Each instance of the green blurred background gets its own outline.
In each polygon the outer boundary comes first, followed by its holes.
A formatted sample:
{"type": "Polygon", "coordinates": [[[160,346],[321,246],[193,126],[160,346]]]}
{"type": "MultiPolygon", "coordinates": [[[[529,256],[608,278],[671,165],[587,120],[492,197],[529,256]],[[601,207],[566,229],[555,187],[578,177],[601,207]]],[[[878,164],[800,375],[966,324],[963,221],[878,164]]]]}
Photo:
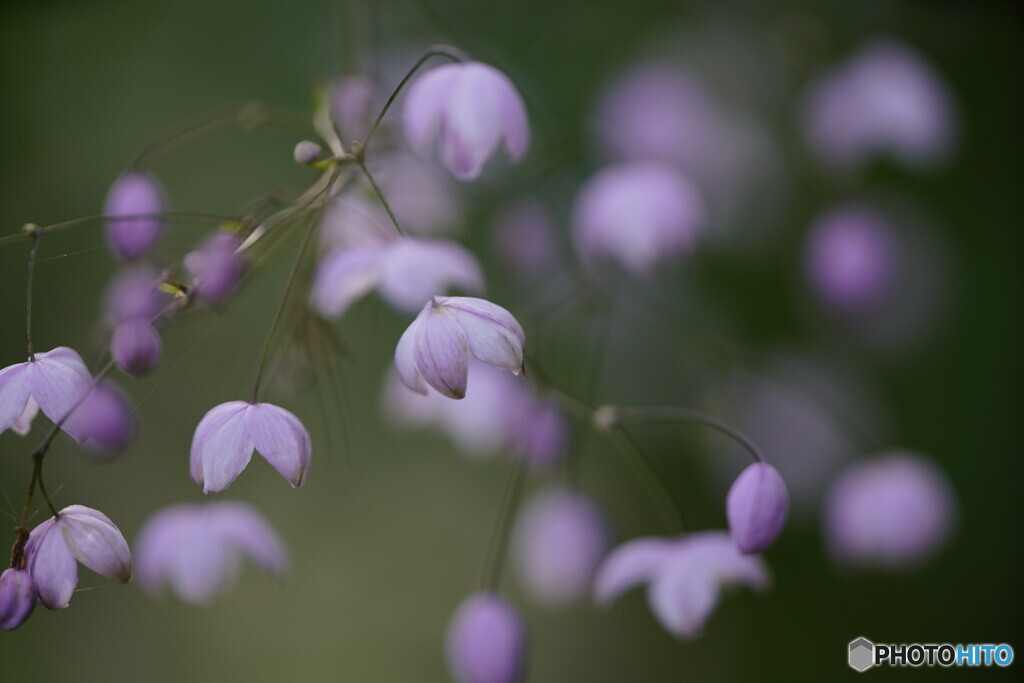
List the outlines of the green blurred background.
{"type": "MultiPolygon", "coordinates": [[[[829,62],[870,35],[893,35],[918,47],[947,79],[960,106],[964,140],[948,169],[921,177],[883,170],[868,180],[891,191],[908,193],[934,217],[954,262],[956,304],[927,350],[907,357],[858,361],[881,389],[895,442],[930,454],[950,475],[962,506],[961,528],[949,548],[921,572],[903,575],[847,574],[827,563],[816,524],[793,524],[768,556],[777,586],[766,598],[743,593],[725,600],[700,641],[678,644],[656,624],[638,593],[605,612],[587,604],[553,612],[523,599],[510,576],[503,584],[521,606],[532,630],[531,681],[827,680],[856,674],[846,667],[846,642],[861,634],[880,642],[1004,642],[1024,646],[1021,612],[1020,320],[1022,15],[1015,3],[896,2],[760,3],[605,2],[390,2],[364,10],[355,30],[345,4],[316,0],[270,3],[206,0],[155,3],[83,1],[5,3],[1,10],[0,203],[5,233],[98,212],[108,185],[148,139],[191,116],[224,104],[255,100],[307,111],[314,83],[341,72],[351,52],[414,54],[436,41],[453,43],[509,72],[530,103],[538,133],[534,156],[585,170],[596,158],[582,124],[599,85],[655,32],[721,17],[738,19],[757,36],[813,18],[812,53],[829,62]]],[[[469,462],[438,435],[395,431],[379,418],[377,388],[405,319],[374,299],[359,305],[339,326],[348,354],[341,374],[350,433],[320,418],[325,384],[280,401],[304,417],[316,443],[312,474],[302,491],[292,491],[258,459],[224,497],[254,502],[288,541],[295,567],[282,586],[249,569],[235,590],[206,609],[150,598],[135,586],[113,587],[85,570],[71,608],[53,614],[40,609],[20,630],[0,635],[0,679],[7,681],[267,680],[446,681],[442,632],[453,609],[476,584],[507,469],[504,461],[469,462]]],[[[154,376],[126,387],[140,404],[143,437],[118,462],[95,466],[60,439],[47,461],[47,479],[59,505],[79,503],[103,509],[131,540],[146,517],[162,505],[203,497],[186,472],[193,427],[209,407],[245,393],[287,269],[284,261],[263,275],[227,311],[168,331],[163,364],[154,376]]],[[[804,223],[829,199],[827,186],[803,185],[777,240],[757,258],[719,259],[704,275],[746,345],[759,349],[800,346],[819,336],[793,301],[795,258],[804,223]]],[[[302,188],[309,173],[290,162],[294,136],[264,130],[224,134],[169,159],[156,169],[178,210],[228,212],[270,188],[302,188]]],[[[97,226],[44,239],[37,271],[35,339],[40,349],[69,344],[88,355],[98,347],[93,322],[111,262],[97,226]]],[[[582,481],[610,510],[619,539],[662,531],[655,508],[613,452],[593,438],[586,442],[582,481]]],[[[721,502],[703,487],[696,455],[704,443],[661,430],[642,438],[695,527],[722,527],[721,502]]],[[[612,329],[609,344],[616,362],[602,384],[603,399],[640,402],[667,395],[653,359],[630,357],[643,331],[612,329]]],[[[0,365],[22,361],[25,244],[0,250],[0,365]]],[[[28,442],[10,432],[0,436],[0,484],[18,507],[30,474],[29,452],[38,432],[28,442]]],[[[872,678],[981,680],[1015,675],[1010,671],[874,670],[872,678]]],[[[470,203],[470,242],[485,253],[489,195],[504,191],[493,182],[470,203]]],[[[548,370],[570,381],[578,374],[576,354],[559,346],[547,355],[548,370]]],[[[537,185],[542,162],[506,173],[512,191],[537,185]]],[[[167,239],[166,249],[187,248],[203,229],[184,226],[167,239]]],[[[497,301],[515,301],[514,284],[494,280],[488,277],[497,301]]],[[[688,339],[684,323],[671,332],[688,339]]]]}

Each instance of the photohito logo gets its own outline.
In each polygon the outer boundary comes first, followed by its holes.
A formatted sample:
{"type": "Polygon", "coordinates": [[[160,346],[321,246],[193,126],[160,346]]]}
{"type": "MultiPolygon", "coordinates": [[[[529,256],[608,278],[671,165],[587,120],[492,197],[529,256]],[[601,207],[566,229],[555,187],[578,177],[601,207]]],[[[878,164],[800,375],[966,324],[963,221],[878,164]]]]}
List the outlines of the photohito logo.
{"type": "Polygon", "coordinates": [[[891,666],[934,666],[1005,667],[1010,665],[1014,658],[1014,650],[1009,644],[876,644],[863,637],[859,637],[849,643],[848,650],[848,665],[860,673],[874,666],[886,665],[891,666]]]}

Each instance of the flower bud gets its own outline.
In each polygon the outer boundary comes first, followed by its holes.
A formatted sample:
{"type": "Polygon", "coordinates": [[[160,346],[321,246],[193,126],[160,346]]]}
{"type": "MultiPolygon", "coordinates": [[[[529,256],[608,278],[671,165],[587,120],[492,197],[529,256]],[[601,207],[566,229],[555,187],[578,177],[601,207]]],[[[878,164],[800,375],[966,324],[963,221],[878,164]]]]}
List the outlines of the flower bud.
{"type": "MultiPolygon", "coordinates": [[[[108,216],[139,216],[162,213],[165,209],[165,201],[163,191],[155,179],[147,173],[139,171],[131,171],[119,177],[108,191],[104,207],[104,214],[108,216]]],[[[158,238],[164,222],[160,217],[139,217],[108,220],[106,228],[108,242],[113,252],[121,258],[127,260],[135,259],[150,249],[158,238]]]]}
{"type": "Polygon", "coordinates": [[[32,612],[36,603],[36,591],[29,572],[23,569],[9,568],[0,575],[0,630],[14,630],[28,619],[32,612]]]}
{"type": "Polygon", "coordinates": [[[322,151],[321,147],[314,142],[307,140],[303,140],[296,144],[293,154],[294,160],[301,165],[310,165],[316,162],[322,151]]]}
{"type": "Polygon", "coordinates": [[[92,458],[98,460],[110,459],[133,441],[137,433],[137,427],[132,404],[119,388],[110,381],[99,382],[75,412],[85,425],[86,445],[92,453],[92,458]]]}
{"type": "Polygon", "coordinates": [[[478,593],[465,600],[450,622],[447,633],[447,652],[449,666],[456,680],[462,683],[512,683],[522,680],[524,674],[527,639],[524,624],[513,606],[503,598],[493,593],[478,593]]]}
{"type": "Polygon", "coordinates": [[[761,461],[746,468],[735,481],[727,495],[727,515],[732,536],[740,551],[746,554],[761,553],[773,543],[781,531],[788,513],[789,499],[785,484],[775,468],[761,461]]]}
{"type": "Polygon", "coordinates": [[[159,363],[162,351],[162,340],[150,321],[143,318],[134,318],[121,323],[114,332],[111,343],[111,355],[119,367],[128,374],[137,377],[151,373],[159,363]]]}
{"type": "Polygon", "coordinates": [[[205,239],[198,249],[187,254],[183,260],[183,266],[193,279],[195,297],[208,304],[221,303],[232,293],[242,277],[244,264],[239,250],[243,242],[237,233],[220,231],[205,239]]]}

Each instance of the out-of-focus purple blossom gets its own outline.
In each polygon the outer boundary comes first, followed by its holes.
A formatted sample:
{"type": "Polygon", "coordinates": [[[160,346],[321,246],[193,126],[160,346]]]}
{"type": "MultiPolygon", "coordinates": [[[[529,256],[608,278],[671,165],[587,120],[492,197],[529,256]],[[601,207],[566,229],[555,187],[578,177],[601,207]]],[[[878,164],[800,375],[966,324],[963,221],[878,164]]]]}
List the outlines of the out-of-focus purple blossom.
{"type": "MultiPolygon", "coordinates": [[[[327,251],[343,250],[355,246],[386,243],[396,238],[395,228],[378,200],[357,192],[349,192],[337,196],[327,205],[319,226],[319,236],[322,247],[327,251]]],[[[402,224],[415,233],[414,227],[402,224]]]]}
{"type": "Polygon", "coordinates": [[[476,62],[467,62],[436,67],[419,78],[412,86],[406,99],[403,115],[405,133],[413,149],[422,155],[429,155],[436,148],[442,164],[459,180],[472,180],[479,176],[487,160],[501,144],[513,161],[520,161],[527,151],[530,135],[525,107],[515,87],[505,75],[491,66],[476,62]]]}
{"type": "Polygon", "coordinates": [[[159,334],[151,322],[144,318],[133,318],[125,321],[118,325],[112,337],[110,350],[112,357],[120,369],[131,376],[140,377],[151,373],[158,366],[162,352],[162,341],[159,334]]]}
{"type": "Polygon", "coordinates": [[[845,313],[857,313],[877,307],[895,283],[894,271],[897,250],[891,228],[884,217],[867,207],[853,205],[840,207],[827,213],[815,222],[808,239],[805,255],[805,267],[813,292],[828,306],[845,313]]]}
{"type": "Polygon", "coordinates": [[[557,401],[552,397],[538,397],[526,392],[528,396],[511,415],[513,448],[533,467],[542,468],[549,467],[563,460],[569,450],[571,439],[571,431],[564,412],[557,401]]]}
{"type": "Polygon", "coordinates": [[[703,202],[697,190],[685,175],[670,166],[656,162],[633,162],[614,165],[604,169],[586,183],[576,198],[572,220],[573,239],[580,258],[588,265],[612,259],[634,275],[641,277],[651,276],[656,267],[692,251],[704,229],[706,218],[703,202]]]}
{"type": "Polygon", "coordinates": [[[380,243],[359,245],[330,253],[319,266],[310,294],[312,307],[326,317],[335,318],[341,316],[354,302],[375,288],[386,301],[402,311],[416,312],[434,295],[441,295],[454,286],[474,294],[483,291],[483,274],[474,256],[461,246],[448,241],[407,238],[380,243]]]}
{"type": "Polygon", "coordinates": [[[301,165],[311,165],[317,161],[322,152],[322,148],[317,143],[307,140],[303,140],[295,145],[293,152],[293,157],[296,162],[301,165]]]}
{"type": "Polygon", "coordinates": [[[203,504],[184,504],[168,507],[154,514],[140,530],[136,545],[137,573],[142,588],[155,593],[167,586],[184,601],[194,604],[204,604],[230,588],[237,577],[242,559],[251,560],[271,575],[282,577],[287,573],[289,565],[288,553],[282,540],[257,510],[242,502],[216,501],[203,504]]]}
{"type": "Polygon", "coordinates": [[[368,131],[371,124],[377,87],[372,79],[359,75],[351,75],[338,80],[330,89],[330,107],[335,123],[343,141],[347,143],[363,137],[368,131]]]}
{"type": "MultiPolygon", "coordinates": [[[[162,188],[152,176],[143,171],[129,171],[118,178],[111,187],[106,197],[104,208],[104,216],[145,216],[165,212],[165,200],[162,188]]],[[[158,217],[108,219],[106,226],[107,239],[112,251],[121,258],[127,260],[136,259],[150,249],[159,237],[163,224],[163,219],[158,217]]]]}
{"type": "Polygon", "coordinates": [[[745,554],[761,553],[773,544],[780,533],[788,515],[789,497],[785,484],[775,468],[765,463],[759,462],[747,467],[734,482],[727,497],[727,516],[732,537],[740,551],[745,554]]]}
{"type": "Polygon", "coordinates": [[[496,368],[518,374],[523,366],[525,332],[508,310],[482,299],[463,297],[437,297],[424,307],[416,319],[403,334],[396,347],[395,364],[399,376],[406,386],[422,395],[428,392],[428,385],[449,398],[462,399],[466,394],[469,363],[472,356],[496,368]]]}
{"type": "Polygon", "coordinates": [[[132,561],[129,547],[118,528],[101,512],[84,506],[73,505],[65,508],[33,529],[25,548],[26,562],[41,603],[49,609],[60,609],[68,606],[78,581],[77,561],[106,578],[122,583],[132,579],[132,561]]]}
{"type": "Polygon", "coordinates": [[[945,475],[929,460],[914,453],[891,452],[866,461],[855,462],[842,472],[827,493],[824,524],[828,549],[837,564],[854,567],[873,567],[890,570],[918,568],[930,560],[948,540],[956,524],[957,504],[951,487],[945,475]]]}
{"type": "Polygon", "coordinates": [[[103,301],[103,317],[109,327],[114,329],[120,323],[133,318],[142,318],[151,319],[161,311],[167,299],[158,287],[163,280],[158,270],[146,265],[131,265],[120,269],[110,280],[105,291],[103,301]]]}
{"type": "Polygon", "coordinates": [[[78,411],[68,414],[82,396],[91,389],[93,380],[80,356],[72,348],[59,347],[44,353],[36,353],[34,359],[0,369],[0,434],[16,424],[23,426],[31,415],[30,400],[34,400],[45,415],[56,424],[66,417],[62,426],[64,431],[80,442],[88,438],[88,426],[78,411]]]}
{"type": "Polygon", "coordinates": [[[922,56],[910,47],[891,40],[877,40],[863,46],[845,61],[816,77],[806,90],[804,116],[805,136],[813,152],[826,164],[843,171],[856,171],[875,155],[884,156],[912,167],[923,168],[936,165],[949,155],[957,135],[956,116],[953,103],[945,85],[922,56]]]}
{"type": "Polygon", "coordinates": [[[254,450],[262,456],[296,489],[303,484],[311,462],[311,442],[309,434],[297,417],[285,409],[266,403],[251,403],[243,401],[233,401],[219,405],[207,412],[196,428],[191,446],[190,469],[192,478],[204,487],[204,493],[224,491],[248,464],[254,450]]]}
{"type": "Polygon", "coordinates": [[[187,253],[183,260],[183,266],[192,278],[196,298],[208,304],[216,304],[222,302],[232,293],[242,277],[244,264],[240,249],[242,242],[241,237],[235,232],[218,231],[204,240],[197,250],[187,253]]]}
{"type": "Polygon", "coordinates": [[[27,620],[34,609],[37,599],[36,591],[30,573],[26,570],[12,567],[5,570],[0,577],[0,630],[10,631],[15,629],[27,620]]]}
{"type": "Polygon", "coordinates": [[[656,617],[669,632],[685,640],[699,636],[718,603],[723,589],[733,585],[744,585],[759,591],[767,589],[770,584],[769,572],[759,556],[742,554],[727,532],[711,531],[685,535],[678,539],[643,538],[630,541],[611,552],[598,570],[594,586],[595,599],[602,604],[608,604],[624,592],[637,585],[648,583],[648,602],[656,617]]]}
{"type": "Polygon", "coordinates": [[[532,498],[522,510],[517,521],[513,544],[518,574],[527,591],[539,601],[552,605],[560,605],[571,602],[588,593],[597,567],[608,551],[610,540],[608,524],[600,508],[589,496],[581,492],[557,487],[541,493],[532,498]]]}
{"type": "Polygon", "coordinates": [[[531,199],[516,200],[504,207],[495,220],[492,234],[493,250],[509,267],[509,271],[522,281],[532,281],[550,276],[560,262],[560,253],[556,228],[550,215],[539,202],[531,199]]]}
{"type": "Polygon", "coordinates": [[[111,382],[102,381],[92,389],[75,412],[86,426],[86,437],[85,445],[96,451],[109,453],[121,450],[134,440],[137,433],[137,428],[133,406],[121,390],[111,382]]]}
{"type": "Polygon", "coordinates": [[[449,669],[459,683],[515,683],[522,680],[525,674],[528,642],[526,628],[517,611],[505,598],[493,593],[477,593],[466,599],[459,607],[448,626],[446,640],[449,669]]]}

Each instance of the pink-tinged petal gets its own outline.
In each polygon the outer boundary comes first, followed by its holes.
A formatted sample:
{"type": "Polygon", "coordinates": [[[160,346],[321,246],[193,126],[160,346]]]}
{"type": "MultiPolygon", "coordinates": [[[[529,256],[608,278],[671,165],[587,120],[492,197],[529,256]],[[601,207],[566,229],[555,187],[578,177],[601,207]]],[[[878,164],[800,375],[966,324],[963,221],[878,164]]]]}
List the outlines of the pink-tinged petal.
{"type": "Polygon", "coordinates": [[[0,369],[0,434],[12,427],[27,410],[31,394],[31,390],[28,372],[28,363],[21,363],[0,369]]]}
{"type": "Polygon", "coordinates": [[[78,441],[83,441],[88,438],[88,423],[78,414],[68,414],[92,387],[92,379],[78,355],[69,349],[60,348],[45,354],[37,354],[35,362],[30,362],[27,370],[32,394],[44,414],[55,423],[63,422],[62,429],[78,441]]]}
{"type": "Polygon", "coordinates": [[[782,529],[788,513],[789,497],[785,484],[775,467],[759,462],[747,467],[734,482],[727,496],[727,515],[732,536],[741,552],[751,554],[763,552],[775,541],[782,529]]]}
{"type": "Polygon", "coordinates": [[[246,414],[247,430],[252,443],[259,454],[265,458],[274,468],[296,488],[302,486],[311,461],[311,442],[309,434],[297,417],[285,409],[267,403],[259,403],[249,407],[246,414]]]}
{"type": "Polygon", "coordinates": [[[474,294],[483,290],[483,274],[475,257],[467,250],[453,242],[408,238],[390,246],[381,262],[379,292],[382,297],[397,308],[409,312],[419,311],[432,296],[445,294],[449,288],[455,287],[474,294]]]}
{"type": "Polygon", "coordinates": [[[378,282],[381,259],[385,251],[385,246],[378,244],[359,245],[336,251],[328,255],[318,267],[310,295],[310,301],[313,308],[324,317],[333,318],[339,317],[356,301],[371,291],[378,282]]]}
{"type": "Polygon", "coordinates": [[[469,344],[465,332],[453,314],[445,310],[442,305],[425,311],[418,325],[412,347],[412,354],[416,366],[426,383],[442,394],[451,398],[460,399],[465,396],[467,383],[469,359],[469,344]]]}
{"type": "Polygon", "coordinates": [[[417,79],[409,90],[403,110],[403,123],[406,136],[412,148],[421,155],[428,155],[434,147],[439,130],[442,125],[442,117],[452,90],[459,76],[459,66],[454,64],[436,67],[417,79]]]}
{"type": "Polygon", "coordinates": [[[525,337],[522,327],[506,309],[482,299],[462,297],[449,297],[442,301],[442,308],[453,311],[459,323],[465,332],[471,352],[479,359],[495,367],[515,373],[519,372],[523,364],[525,337]]]}
{"type": "Polygon", "coordinates": [[[0,576],[0,630],[14,630],[28,619],[34,609],[37,599],[36,591],[30,573],[24,569],[8,568],[0,576]]]}
{"type": "Polygon", "coordinates": [[[36,359],[41,360],[54,361],[63,365],[83,376],[91,377],[87,367],[79,354],[69,347],[56,347],[50,351],[36,354],[36,359]]]}
{"type": "Polygon", "coordinates": [[[197,426],[193,439],[190,461],[193,478],[203,485],[205,493],[222,491],[230,485],[250,461],[254,446],[248,431],[247,408],[251,405],[240,400],[220,405],[208,412],[197,426]]]}
{"type": "Polygon", "coordinates": [[[29,397],[24,410],[20,416],[16,418],[11,427],[14,432],[22,436],[28,435],[32,423],[39,411],[39,407],[34,398],[29,397]]]}
{"type": "Polygon", "coordinates": [[[397,344],[395,354],[395,364],[397,373],[402,383],[411,390],[417,393],[426,395],[428,391],[422,375],[417,367],[413,352],[417,331],[424,316],[429,314],[430,303],[424,310],[405,331],[397,344]]]}
{"type": "Polygon", "coordinates": [[[478,593],[466,599],[460,606],[448,626],[446,640],[448,662],[450,670],[459,683],[513,683],[522,680],[525,670],[527,639],[525,626],[514,607],[502,597],[492,593],[478,593]]]}
{"type": "Polygon", "coordinates": [[[50,610],[67,608],[77,585],[78,574],[76,561],[61,532],[56,526],[54,518],[50,518],[33,529],[26,547],[27,567],[31,575],[41,603],[50,610]]]}
{"type": "Polygon", "coordinates": [[[708,573],[699,556],[692,553],[678,552],[672,554],[659,568],[652,580],[648,594],[648,601],[654,614],[666,629],[678,637],[687,639],[698,636],[717,604],[720,594],[720,584],[708,573]]]}
{"type": "Polygon", "coordinates": [[[460,65],[461,72],[453,88],[444,109],[439,148],[441,162],[459,180],[472,180],[479,176],[485,163],[497,147],[501,137],[501,125],[500,94],[494,80],[496,71],[491,67],[477,63],[460,65]]]}
{"type": "Polygon", "coordinates": [[[63,534],[67,546],[78,561],[99,574],[117,582],[126,582],[132,579],[132,563],[131,554],[127,543],[119,530],[110,519],[98,511],[77,504],[63,509],[57,524],[63,534]]]}
{"type": "Polygon", "coordinates": [[[287,550],[281,538],[262,516],[250,505],[238,502],[217,502],[211,510],[210,521],[217,534],[221,536],[226,544],[257,564],[271,575],[282,576],[287,573],[290,564],[287,550]]]}
{"type": "Polygon", "coordinates": [[[175,593],[184,601],[199,605],[207,603],[234,583],[239,569],[237,558],[229,549],[221,535],[209,533],[205,525],[209,522],[210,517],[207,511],[199,510],[186,533],[181,536],[166,571],[167,582],[175,593]]]}
{"type": "Polygon", "coordinates": [[[150,517],[143,525],[139,532],[135,545],[135,575],[138,582],[146,591],[157,592],[166,580],[168,567],[178,552],[178,546],[186,542],[192,531],[184,520],[193,516],[193,505],[185,504],[164,509],[150,517]]]}
{"type": "Polygon", "coordinates": [[[594,583],[594,593],[596,601],[600,604],[608,604],[626,591],[649,580],[659,566],[669,557],[673,550],[678,547],[678,541],[655,538],[641,538],[623,544],[609,554],[598,569],[594,583]]]}
{"type": "Polygon", "coordinates": [[[771,577],[765,564],[759,556],[742,554],[729,533],[721,531],[708,531],[688,535],[683,543],[684,551],[696,555],[712,577],[724,586],[743,585],[757,591],[767,590],[771,584],[771,577]]]}
{"type": "Polygon", "coordinates": [[[151,373],[159,363],[163,348],[161,337],[149,319],[135,318],[121,323],[116,329],[112,337],[110,349],[112,357],[122,371],[135,377],[140,377],[151,373]]]}
{"type": "MultiPolygon", "coordinates": [[[[105,201],[104,214],[111,216],[142,216],[164,212],[165,202],[163,190],[154,178],[145,172],[131,171],[119,177],[110,188],[105,201]]],[[[150,249],[159,236],[163,223],[160,217],[139,217],[137,218],[111,219],[107,223],[106,228],[108,243],[115,254],[126,260],[134,259],[150,249]]]]}
{"type": "Polygon", "coordinates": [[[500,71],[494,70],[494,88],[498,96],[502,137],[507,153],[512,160],[518,162],[524,157],[529,147],[530,139],[530,133],[527,112],[521,97],[512,82],[500,71]]]}

